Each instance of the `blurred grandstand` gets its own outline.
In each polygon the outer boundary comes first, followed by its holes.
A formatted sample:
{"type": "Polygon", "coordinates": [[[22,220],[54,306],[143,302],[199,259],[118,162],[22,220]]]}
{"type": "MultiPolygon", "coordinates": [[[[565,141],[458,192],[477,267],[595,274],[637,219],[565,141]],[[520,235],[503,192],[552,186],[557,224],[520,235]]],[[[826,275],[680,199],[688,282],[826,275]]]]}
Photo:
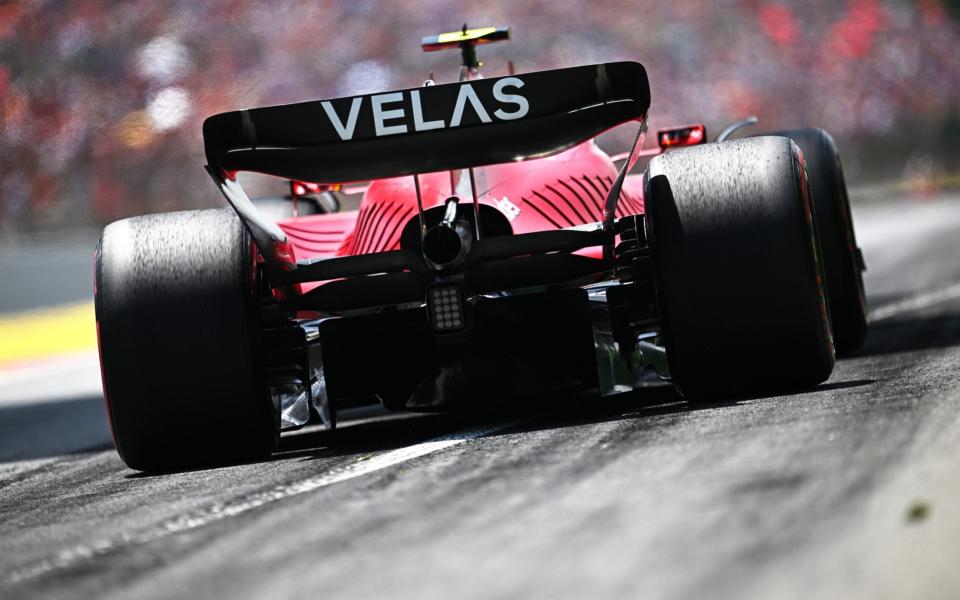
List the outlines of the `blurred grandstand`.
{"type": "Polygon", "coordinates": [[[502,74],[511,59],[520,71],[631,58],[648,66],[653,93],[652,127],[703,119],[713,131],[729,120],[756,113],[767,128],[806,124],[826,127],[839,138],[854,180],[916,181],[920,193],[957,169],[956,147],[960,128],[960,3],[873,0],[770,2],[759,0],[690,0],[632,3],[568,0],[449,2],[418,0],[379,2],[357,0],[191,1],[12,1],[0,5],[0,234],[101,224],[131,214],[220,204],[220,198],[204,173],[200,127],[203,117],[220,111],[417,85],[431,73],[443,82],[455,76],[456,54],[420,52],[419,37],[458,28],[462,23],[512,26],[515,41],[483,49],[488,74],[502,74]]]}

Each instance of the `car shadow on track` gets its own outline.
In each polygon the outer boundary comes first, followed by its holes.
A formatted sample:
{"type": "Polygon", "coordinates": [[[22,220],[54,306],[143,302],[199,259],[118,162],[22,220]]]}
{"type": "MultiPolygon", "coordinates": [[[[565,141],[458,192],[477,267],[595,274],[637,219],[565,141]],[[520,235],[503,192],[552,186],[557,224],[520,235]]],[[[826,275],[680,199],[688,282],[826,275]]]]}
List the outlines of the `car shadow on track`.
{"type": "MultiPolygon", "coordinates": [[[[371,417],[355,423],[347,421],[344,426],[333,431],[314,428],[283,437],[273,460],[312,460],[357,455],[362,456],[377,452],[393,450],[476,427],[504,428],[489,435],[495,436],[597,424],[616,421],[656,418],[656,427],[663,427],[691,412],[716,410],[748,402],[783,400],[794,395],[753,396],[722,402],[689,404],[668,384],[600,399],[585,400],[572,397],[558,397],[531,399],[521,404],[482,411],[422,414],[377,412],[371,417]]],[[[804,394],[846,389],[874,384],[872,378],[824,383],[814,388],[797,392],[804,394]]]]}
{"type": "Polygon", "coordinates": [[[467,410],[433,413],[389,412],[375,406],[345,411],[337,428],[330,431],[319,425],[284,434],[277,449],[267,461],[254,461],[181,469],[167,473],[132,472],[126,475],[127,479],[162,477],[198,470],[268,462],[307,461],[366,457],[375,453],[391,451],[451,435],[456,436],[475,428],[489,428],[497,431],[494,435],[538,429],[549,429],[623,419],[632,419],[650,415],[678,413],[688,410],[684,401],[668,386],[662,386],[637,394],[624,394],[611,398],[587,401],[569,396],[525,399],[522,403],[506,406],[502,404],[483,410],[467,410]]]}
{"type": "MultiPolygon", "coordinates": [[[[306,461],[367,457],[375,453],[391,451],[451,435],[456,436],[475,428],[488,428],[495,431],[489,437],[629,420],[651,420],[651,427],[668,427],[691,412],[716,410],[746,402],[779,401],[791,398],[794,394],[747,397],[729,401],[699,404],[689,404],[669,385],[662,385],[600,399],[587,399],[570,396],[556,396],[529,399],[508,406],[500,405],[484,410],[432,413],[391,413],[377,407],[368,407],[346,411],[339,427],[332,431],[319,426],[311,426],[282,436],[278,447],[268,461],[253,461],[221,467],[267,462],[306,461]]],[[[870,385],[874,380],[852,380],[826,383],[797,393],[814,393],[870,385]]],[[[174,473],[129,473],[127,479],[163,477],[174,473]]],[[[196,468],[202,470],[217,467],[205,466],[196,468]]],[[[188,472],[192,469],[183,469],[176,473],[188,472]]]]}
{"type": "Polygon", "coordinates": [[[854,388],[874,384],[874,379],[857,379],[824,383],[815,387],[784,394],[753,395],[733,399],[692,403],[686,401],[670,386],[666,386],[627,393],[588,404],[580,403],[566,411],[554,409],[540,414],[540,419],[532,420],[502,433],[551,429],[596,424],[631,419],[656,419],[655,428],[670,426],[677,419],[694,412],[720,410],[746,403],[785,401],[799,395],[854,388]]]}
{"type": "Polygon", "coordinates": [[[274,455],[273,460],[301,458],[306,460],[366,454],[396,449],[479,427],[504,428],[501,433],[524,430],[532,427],[545,429],[558,426],[561,422],[571,424],[596,422],[621,418],[634,418],[633,412],[654,410],[667,404],[686,405],[670,386],[661,386],[638,393],[623,394],[610,398],[586,400],[571,396],[552,396],[548,398],[529,398],[511,405],[499,405],[488,409],[433,413],[392,413],[376,409],[368,409],[368,414],[356,421],[345,420],[337,429],[331,431],[316,427],[283,436],[279,448],[274,455]]]}
{"type": "Polygon", "coordinates": [[[818,392],[847,389],[869,385],[876,383],[877,380],[873,379],[858,379],[854,380],[827,382],[819,385],[813,389],[804,391],[799,393],[812,392],[818,392]]]}
{"type": "Polygon", "coordinates": [[[861,349],[854,353],[852,357],[862,357],[916,351],[939,349],[960,345],[960,310],[954,310],[931,315],[911,314],[895,317],[870,324],[866,341],[861,349]]]}

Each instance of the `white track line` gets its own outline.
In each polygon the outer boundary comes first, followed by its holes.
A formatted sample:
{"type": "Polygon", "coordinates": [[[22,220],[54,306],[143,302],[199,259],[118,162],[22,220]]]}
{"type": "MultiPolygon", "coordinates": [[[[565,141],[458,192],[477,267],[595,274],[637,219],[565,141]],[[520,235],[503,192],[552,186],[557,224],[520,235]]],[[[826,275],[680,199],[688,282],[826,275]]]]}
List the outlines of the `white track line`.
{"type": "Polygon", "coordinates": [[[93,349],[88,351],[80,351],[28,361],[19,365],[0,368],[0,406],[44,403],[83,397],[100,396],[102,392],[97,351],[93,349]]]}
{"type": "Polygon", "coordinates": [[[381,454],[365,460],[361,459],[343,467],[309,478],[284,484],[238,498],[216,503],[189,513],[169,519],[137,533],[124,533],[62,550],[55,557],[43,560],[14,571],[3,577],[6,583],[13,584],[60,569],[67,568],[86,560],[112,552],[122,547],[146,544],[171,535],[199,528],[227,518],[242,514],[271,503],[356,478],[481,437],[491,434],[516,425],[517,421],[470,429],[381,454]]]}
{"type": "Polygon", "coordinates": [[[911,297],[876,308],[870,312],[870,321],[876,321],[884,320],[904,313],[928,308],[953,299],[960,298],[960,281],[947,287],[918,294],[911,297]]]}

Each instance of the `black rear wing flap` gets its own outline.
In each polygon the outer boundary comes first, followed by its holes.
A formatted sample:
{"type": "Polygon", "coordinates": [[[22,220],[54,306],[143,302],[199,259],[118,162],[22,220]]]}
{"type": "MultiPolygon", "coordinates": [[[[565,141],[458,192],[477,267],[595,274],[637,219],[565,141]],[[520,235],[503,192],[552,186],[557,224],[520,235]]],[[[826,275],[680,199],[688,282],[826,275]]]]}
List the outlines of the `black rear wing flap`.
{"type": "Polygon", "coordinates": [[[625,122],[644,120],[651,101],[646,72],[638,62],[617,62],[408,89],[390,92],[228,112],[208,117],[203,126],[206,156],[213,173],[231,179],[237,171],[252,171],[301,181],[335,183],[457,169],[541,157],[561,151],[625,122]]]}

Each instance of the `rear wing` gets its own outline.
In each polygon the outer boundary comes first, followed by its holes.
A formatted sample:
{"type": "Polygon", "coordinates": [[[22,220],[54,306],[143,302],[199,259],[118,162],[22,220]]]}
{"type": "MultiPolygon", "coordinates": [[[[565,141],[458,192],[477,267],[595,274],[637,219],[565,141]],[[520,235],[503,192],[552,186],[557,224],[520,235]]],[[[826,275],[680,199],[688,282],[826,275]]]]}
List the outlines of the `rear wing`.
{"type": "Polygon", "coordinates": [[[373,94],[221,113],[204,120],[203,131],[208,168],[218,180],[233,179],[238,171],[252,171],[295,180],[322,183],[363,180],[456,169],[542,157],[564,150],[628,121],[645,121],[650,102],[648,79],[643,66],[634,62],[616,62],[445,84],[373,94]]]}
{"type": "MultiPolygon", "coordinates": [[[[618,62],[484,79],[328,100],[228,112],[209,117],[203,124],[207,169],[252,236],[278,285],[337,279],[377,273],[392,273],[403,280],[425,275],[425,259],[406,250],[376,254],[333,258],[313,263],[294,263],[286,234],[256,209],[235,178],[238,171],[257,172],[304,182],[335,183],[459,169],[543,157],[568,149],[620,124],[636,120],[640,125],[634,148],[605,199],[603,223],[588,231],[548,231],[499,239],[477,240],[470,261],[495,261],[536,252],[561,252],[555,277],[570,270],[568,262],[579,262],[568,254],[584,247],[603,245],[606,262],[612,255],[614,239],[614,211],[625,176],[635,160],[651,101],[645,68],[636,62],[618,62]]],[[[365,290],[369,282],[361,277],[340,285],[365,290]]],[[[499,266],[502,272],[492,280],[501,282],[514,266],[499,266]]],[[[355,291],[341,296],[359,301],[355,291]]],[[[340,288],[327,285],[324,294],[340,288]]],[[[418,294],[422,282],[413,283],[418,294]]],[[[594,264],[576,268],[597,269],[594,264]]]]}

